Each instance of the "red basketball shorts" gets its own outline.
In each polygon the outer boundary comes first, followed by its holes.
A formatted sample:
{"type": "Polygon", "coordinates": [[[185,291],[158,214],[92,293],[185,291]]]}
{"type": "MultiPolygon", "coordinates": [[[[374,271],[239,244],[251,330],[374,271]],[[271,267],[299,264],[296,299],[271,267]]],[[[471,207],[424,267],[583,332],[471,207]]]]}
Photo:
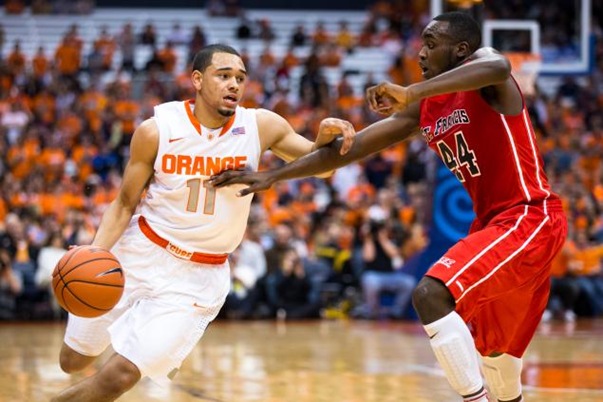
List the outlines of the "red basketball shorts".
{"type": "Polygon", "coordinates": [[[429,270],[426,275],[440,280],[448,287],[456,302],[456,310],[470,327],[479,353],[486,356],[496,352],[521,357],[525,351],[536,330],[548,300],[550,285],[550,268],[552,260],[564,243],[567,233],[567,223],[560,202],[550,200],[547,207],[522,205],[510,209],[498,215],[484,226],[474,223],[468,236],[454,245],[429,270]]]}

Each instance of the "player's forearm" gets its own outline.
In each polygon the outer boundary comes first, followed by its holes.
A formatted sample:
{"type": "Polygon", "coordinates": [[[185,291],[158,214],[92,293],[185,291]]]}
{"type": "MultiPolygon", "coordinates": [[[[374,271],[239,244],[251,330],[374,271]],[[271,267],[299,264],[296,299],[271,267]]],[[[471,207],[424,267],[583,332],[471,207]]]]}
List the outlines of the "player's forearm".
{"type": "Polygon", "coordinates": [[[415,132],[416,125],[408,120],[391,117],[371,125],[358,133],[350,150],[342,156],[339,151],[342,142],[340,138],[323,147],[284,166],[275,171],[273,178],[277,181],[318,175],[322,173],[332,171],[384,149],[393,144],[407,138],[415,132]]]}
{"type": "Polygon", "coordinates": [[[115,199],[110,205],[102,217],[101,222],[92,243],[94,245],[110,250],[118,240],[128,226],[135,209],[130,208],[121,203],[119,199],[115,199]]]}
{"type": "Polygon", "coordinates": [[[498,54],[489,54],[485,56],[461,65],[453,69],[428,80],[413,84],[409,88],[413,100],[417,101],[424,98],[437,95],[455,92],[469,91],[503,83],[511,75],[511,68],[510,64],[506,58],[498,54]]]}
{"type": "Polygon", "coordinates": [[[330,138],[326,138],[326,136],[319,136],[319,138],[318,136],[313,144],[312,143],[311,152],[312,152],[329,144],[334,141],[334,138],[331,136],[328,137],[330,138]]]}

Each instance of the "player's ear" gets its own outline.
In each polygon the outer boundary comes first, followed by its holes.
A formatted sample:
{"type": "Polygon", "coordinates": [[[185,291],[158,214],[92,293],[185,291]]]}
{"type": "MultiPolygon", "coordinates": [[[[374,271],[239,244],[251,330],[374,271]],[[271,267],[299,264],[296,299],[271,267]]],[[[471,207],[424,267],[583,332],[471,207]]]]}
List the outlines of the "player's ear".
{"type": "Polygon", "coordinates": [[[456,56],[459,60],[463,60],[470,56],[472,53],[469,46],[468,42],[464,41],[460,41],[456,46],[456,56]]]}
{"type": "Polygon", "coordinates": [[[198,91],[200,90],[202,85],[203,75],[199,70],[194,70],[192,73],[191,78],[194,88],[198,91]]]}

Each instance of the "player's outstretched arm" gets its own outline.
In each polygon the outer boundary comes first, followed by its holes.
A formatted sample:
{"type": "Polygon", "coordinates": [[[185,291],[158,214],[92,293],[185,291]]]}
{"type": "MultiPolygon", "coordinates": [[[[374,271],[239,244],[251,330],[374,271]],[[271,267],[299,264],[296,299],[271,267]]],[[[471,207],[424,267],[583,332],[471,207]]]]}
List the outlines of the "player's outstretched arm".
{"type": "Polygon", "coordinates": [[[492,86],[502,85],[511,77],[511,66],[509,60],[503,55],[491,48],[480,48],[467,58],[464,63],[450,70],[428,80],[413,84],[408,87],[411,94],[411,99],[419,100],[431,96],[448,93],[474,90],[492,86]]]}
{"type": "MultiPolygon", "coordinates": [[[[295,160],[319,148],[326,146],[334,141],[337,137],[342,137],[343,141],[340,150],[342,154],[346,153],[350,148],[353,142],[356,133],[351,123],[342,119],[334,118],[326,118],[321,121],[315,141],[313,142],[295,132],[287,120],[275,113],[265,109],[258,109],[256,113],[259,133],[263,151],[269,149],[280,158],[287,162],[295,160]]],[[[321,174],[325,177],[330,174],[321,174]]]]}
{"type": "Polygon", "coordinates": [[[406,87],[385,82],[368,89],[366,95],[370,108],[377,112],[387,114],[403,110],[410,104],[431,96],[449,93],[475,90],[490,87],[505,86],[511,75],[511,65],[507,58],[492,48],[480,48],[471,55],[460,65],[448,71],[427,80],[412,84],[406,87]]]}
{"type": "Polygon", "coordinates": [[[104,214],[94,239],[93,244],[110,250],[128,226],[129,222],[154,171],[153,167],[158,148],[159,134],[154,120],[148,119],[137,128],[133,135],[130,147],[130,159],[125,169],[120,190],[116,198],[110,205],[104,214]]]}
{"type": "Polygon", "coordinates": [[[419,104],[414,104],[402,113],[397,114],[373,124],[356,134],[353,144],[346,154],[341,154],[340,150],[344,140],[339,138],[329,144],[278,169],[260,172],[227,171],[215,176],[210,179],[210,184],[216,187],[220,187],[235,184],[245,184],[249,186],[237,194],[241,196],[268,189],[276,182],[296,178],[312,176],[333,170],[363,158],[409,137],[418,131],[419,113],[419,104]]]}

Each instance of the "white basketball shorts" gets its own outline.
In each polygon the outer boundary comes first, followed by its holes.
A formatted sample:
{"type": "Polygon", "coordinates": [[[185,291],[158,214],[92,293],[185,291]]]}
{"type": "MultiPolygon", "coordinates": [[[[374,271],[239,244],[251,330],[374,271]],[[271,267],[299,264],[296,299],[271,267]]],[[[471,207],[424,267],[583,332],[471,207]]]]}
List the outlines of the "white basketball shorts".
{"type": "Polygon", "coordinates": [[[143,375],[164,386],[176,373],[184,360],[201,338],[207,326],[218,314],[230,289],[230,277],[228,261],[221,265],[207,265],[179,259],[148,240],[140,230],[137,221],[133,219],[126,231],[112,250],[122,265],[126,278],[123,296],[115,308],[99,318],[85,318],[69,315],[64,342],[81,355],[98,356],[111,344],[115,351],[136,365],[143,375]]]}

